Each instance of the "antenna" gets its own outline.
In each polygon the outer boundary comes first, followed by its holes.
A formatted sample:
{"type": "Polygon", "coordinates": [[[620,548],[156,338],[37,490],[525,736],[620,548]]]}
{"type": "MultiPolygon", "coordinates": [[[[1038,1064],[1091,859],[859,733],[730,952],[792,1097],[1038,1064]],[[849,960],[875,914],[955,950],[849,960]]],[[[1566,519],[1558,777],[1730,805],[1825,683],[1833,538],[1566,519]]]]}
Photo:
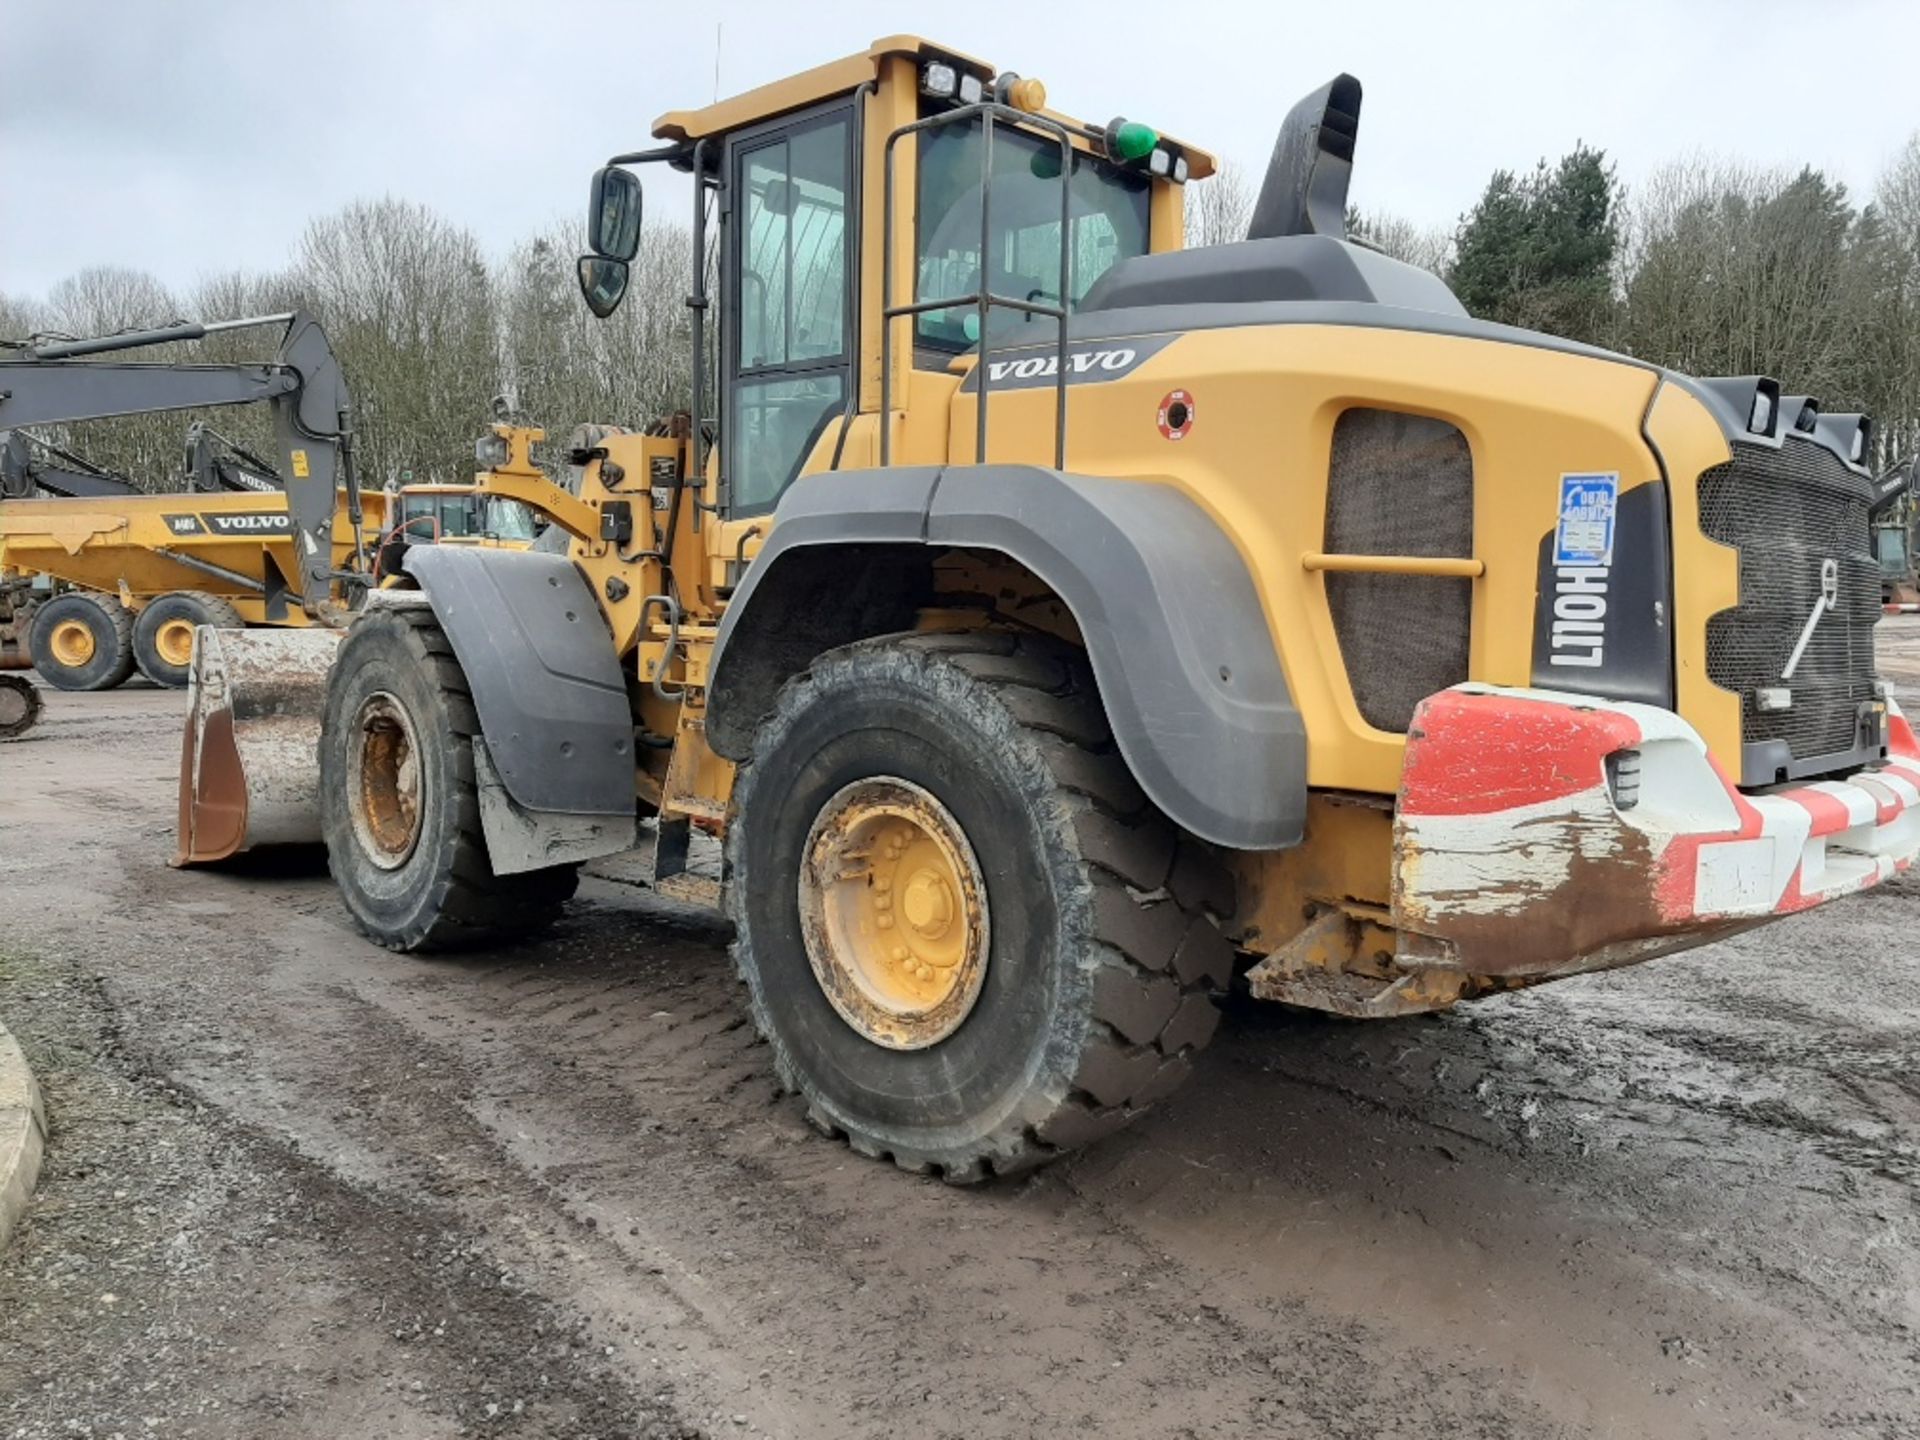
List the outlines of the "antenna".
{"type": "Polygon", "coordinates": [[[716,34],[714,56],[713,89],[712,101],[717,104],[720,88],[720,69],[724,22],[716,20],[716,34]]]}

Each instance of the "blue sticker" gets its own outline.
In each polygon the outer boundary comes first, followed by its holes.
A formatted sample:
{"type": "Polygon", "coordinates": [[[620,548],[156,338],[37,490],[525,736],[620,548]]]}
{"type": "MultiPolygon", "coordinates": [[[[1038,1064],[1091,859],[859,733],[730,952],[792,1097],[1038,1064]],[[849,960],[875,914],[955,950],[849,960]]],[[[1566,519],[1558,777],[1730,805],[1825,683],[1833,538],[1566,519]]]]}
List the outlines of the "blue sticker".
{"type": "Polygon", "coordinates": [[[1569,473],[1562,476],[1554,565],[1558,567],[1606,567],[1612,564],[1619,482],[1618,473],[1569,473]]]}

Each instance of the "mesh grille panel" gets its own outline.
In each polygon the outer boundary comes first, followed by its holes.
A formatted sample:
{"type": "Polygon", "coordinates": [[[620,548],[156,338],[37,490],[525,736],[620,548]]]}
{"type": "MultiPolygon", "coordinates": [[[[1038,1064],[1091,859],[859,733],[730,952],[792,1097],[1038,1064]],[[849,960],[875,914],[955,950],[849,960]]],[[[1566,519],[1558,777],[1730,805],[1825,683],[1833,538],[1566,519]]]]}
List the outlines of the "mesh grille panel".
{"type": "MultiPolygon", "coordinates": [[[[1349,409],[1338,418],[1333,439],[1324,547],[1330,553],[1468,558],[1473,552],[1473,478],[1470,452],[1462,432],[1442,420],[1371,409],[1349,409]]],[[[1404,733],[1420,700],[1467,678],[1472,581],[1460,578],[1330,573],[1326,576],[1331,615],[1355,700],[1365,721],[1379,729],[1404,733]]]]}
{"type": "Polygon", "coordinates": [[[1744,741],[1784,740],[1797,761],[1851,752],[1857,747],[1858,706],[1872,698],[1875,666],[1873,630],[1881,615],[1878,571],[1871,552],[1867,507],[1871,486],[1820,445],[1789,439],[1777,450],[1736,442],[1734,461],[1704,472],[1700,480],[1701,527],[1706,536],[1739,547],[1739,605],[1709,619],[1707,671],[1714,683],[1741,693],[1744,741]],[[1840,567],[1837,605],[1819,623],[1790,683],[1780,677],[1821,593],[1821,568],[1828,558],[1840,567]],[[1793,704],[1784,712],[1762,712],[1754,705],[1756,689],[1791,685],[1793,704]]]}

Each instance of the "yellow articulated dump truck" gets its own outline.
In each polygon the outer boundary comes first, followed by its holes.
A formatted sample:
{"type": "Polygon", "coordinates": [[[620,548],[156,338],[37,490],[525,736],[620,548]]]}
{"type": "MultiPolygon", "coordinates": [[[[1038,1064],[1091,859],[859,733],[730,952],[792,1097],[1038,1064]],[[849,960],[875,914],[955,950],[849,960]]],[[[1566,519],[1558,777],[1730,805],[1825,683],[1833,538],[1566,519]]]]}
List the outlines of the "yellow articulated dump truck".
{"type": "MultiPolygon", "coordinates": [[[[552,919],[585,861],[629,848],[648,819],[661,883],[725,905],[747,1003],[781,1081],[855,1150],[957,1182],[1022,1170],[1114,1130],[1180,1085],[1215,1030],[1214,996],[1242,970],[1254,996],[1366,1018],[1402,1015],[1694,946],[1883,882],[1920,852],[1920,747],[1872,665],[1879,599],[1868,526],[1887,496],[1865,468],[1870,426],[1760,378],[1696,379],[1583,345],[1473,320],[1439,279],[1361,246],[1343,233],[1361,87],[1342,75],[1288,115],[1244,242],[1182,251],[1184,193],[1214,169],[1207,153],[1131,118],[1091,124],[1050,108],[1042,84],[920,38],[900,37],[757,91],[654,122],[655,148],[618,156],[593,178],[582,294],[597,315],[619,305],[640,234],[642,165],[691,175],[691,413],[578,448],[579,495],[548,485],[502,426],[477,483],[543,510],[572,542],[566,555],[419,545],[403,554],[404,584],[372,591],[329,656],[314,795],[343,902],[366,935],[399,952],[496,940],[552,919]],[[686,866],[693,831],[724,838],[725,869],[704,882],[686,866]]],[[[182,810],[195,825],[209,756],[230,692],[197,695],[182,810]]]]}
{"type": "MultiPolygon", "coordinates": [[[[301,604],[291,516],[285,493],[179,493],[162,495],[0,500],[0,573],[50,577],[68,588],[61,593],[23,597],[11,626],[20,636],[19,650],[54,687],[83,690],[109,688],[137,670],[159,685],[185,686],[194,636],[199,627],[304,626],[314,623],[301,604]]],[[[536,538],[534,513],[520,502],[479,494],[472,485],[414,484],[388,492],[363,491],[358,529],[342,497],[331,535],[333,564],[342,571],[383,539],[524,550],[536,538]]]]}
{"type": "MultiPolygon", "coordinates": [[[[50,685],[69,690],[109,689],[138,670],[159,685],[185,686],[196,628],[310,624],[301,602],[288,497],[280,493],[181,494],[0,500],[0,572],[49,577],[67,588],[25,602],[31,612],[16,621],[28,658],[50,685]]],[[[333,565],[344,568],[362,542],[341,502],[331,538],[333,565]]],[[[386,496],[370,491],[361,496],[365,544],[384,528],[386,496]]]]}

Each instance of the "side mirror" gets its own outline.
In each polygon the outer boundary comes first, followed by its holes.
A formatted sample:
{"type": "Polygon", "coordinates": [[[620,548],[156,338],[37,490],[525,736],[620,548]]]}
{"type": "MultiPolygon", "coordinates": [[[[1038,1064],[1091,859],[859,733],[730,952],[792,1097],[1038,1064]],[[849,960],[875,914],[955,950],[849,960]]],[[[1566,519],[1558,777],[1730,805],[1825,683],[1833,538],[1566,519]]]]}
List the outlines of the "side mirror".
{"type": "Polygon", "coordinates": [[[581,256],[577,263],[578,281],[587,306],[597,318],[608,318],[619,305],[628,287],[629,267],[626,261],[595,255],[581,256]]]}
{"type": "Polygon", "coordinates": [[[632,260],[638,249],[642,212],[642,190],[639,180],[630,172],[611,166],[596,171],[592,180],[587,231],[588,248],[597,256],[624,262],[632,260]]]}

